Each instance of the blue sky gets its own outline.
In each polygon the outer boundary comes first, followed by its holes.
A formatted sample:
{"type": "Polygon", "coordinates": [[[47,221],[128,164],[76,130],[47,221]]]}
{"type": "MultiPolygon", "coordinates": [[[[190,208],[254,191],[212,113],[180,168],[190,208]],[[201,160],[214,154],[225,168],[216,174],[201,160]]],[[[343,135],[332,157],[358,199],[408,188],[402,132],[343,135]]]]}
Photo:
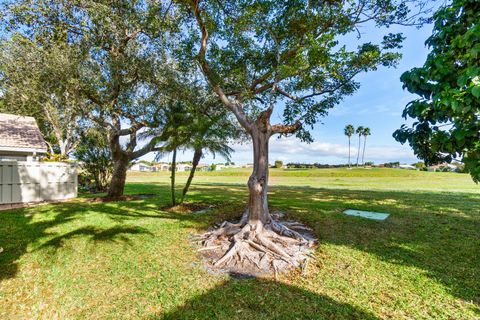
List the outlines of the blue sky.
{"type": "MultiPolygon", "coordinates": [[[[348,162],[348,142],[343,133],[344,126],[350,123],[356,127],[360,125],[371,127],[372,135],[368,137],[366,150],[365,161],[373,161],[377,164],[392,161],[399,161],[403,163],[411,163],[418,161],[408,145],[403,146],[393,139],[392,133],[406,121],[401,116],[404,106],[415,97],[402,89],[402,85],[399,79],[402,73],[414,67],[423,65],[428,53],[424,43],[432,31],[432,25],[427,25],[420,29],[409,27],[398,27],[392,28],[391,32],[403,32],[406,39],[401,50],[403,57],[396,69],[392,68],[386,68],[360,75],[357,79],[361,84],[361,88],[352,96],[348,97],[338,106],[330,111],[329,115],[316,125],[312,132],[315,140],[312,144],[302,143],[294,138],[279,139],[272,137],[270,145],[270,162],[281,160],[285,162],[324,163],[335,164],[348,162]]],[[[252,163],[252,157],[251,144],[234,145],[235,152],[232,160],[236,163],[252,163]]],[[[376,29],[367,27],[364,32],[368,36],[363,36],[362,41],[373,41],[386,34],[376,29]]],[[[180,160],[190,161],[192,156],[191,152],[187,151],[180,155],[180,160]]],[[[203,162],[224,162],[221,158],[214,159],[210,156],[206,156],[203,162]]],[[[356,152],[358,137],[354,137],[352,141],[352,155],[356,152]]],[[[153,155],[147,155],[144,159],[152,160],[153,155]]]]}

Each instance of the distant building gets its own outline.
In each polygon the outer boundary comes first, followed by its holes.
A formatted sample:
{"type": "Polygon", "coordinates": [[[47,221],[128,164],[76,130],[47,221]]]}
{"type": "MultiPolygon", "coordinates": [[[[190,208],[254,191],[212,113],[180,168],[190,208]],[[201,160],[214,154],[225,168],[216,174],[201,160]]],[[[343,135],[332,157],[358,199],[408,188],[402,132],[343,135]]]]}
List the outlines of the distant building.
{"type": "Polygon", "coordinates": [[[33,117],[28,117],[16,115],[0,113],[0,160],[34,161],[37,161],[39,158],[47,153],[47,145],[41,133],[36,121],[33,117]]]}
{"type": "Polygon", "coordinates": [[[196,170],[197,171],[211,171],[212,169],[211,165],[205,164],[198,164],[196,170]]]}
{"type": "Polygon", "coordinates": [[[242,167],[241,165],[233,165],[231,164],[227,165],[219,164],[217,165],[216,166],[216,170],[231,169],[243,168],[242,167]]]}
{"type": "Polygon", "coordinates": [[[171,167],[169,163],[158,163],[154,165],[156,169],[156,171],[170,171],[171,167]]]}
{"type": "Polygon", "coordinates": [[[436,172],[437,171],[450,171],[455,172],[453,171],[458,171],[458,167],[454,165],[447,163],[443,163],[445,164],[441,164],[429,166],[427,168],[428,171],[436,172]]]}
{"type": "Polygon", "coordinates": [[[414,166],[405,164],[402,164],[398,166],[401,169],[414,170],[418,169],[414,166]]]}
{"type": "Polygon", "coordinates": [[[130,167],[130,171],[143,172],[153,172],[157,171],[157,168],[154,166],[147,165],[142,163],[135,163],[130,167]]]}
{"type": "Polygon", "coordinates": [[[192,166],[188,164],[177,164],[176,169],[176,171],[188,171],[192,170],[192,166]]]}

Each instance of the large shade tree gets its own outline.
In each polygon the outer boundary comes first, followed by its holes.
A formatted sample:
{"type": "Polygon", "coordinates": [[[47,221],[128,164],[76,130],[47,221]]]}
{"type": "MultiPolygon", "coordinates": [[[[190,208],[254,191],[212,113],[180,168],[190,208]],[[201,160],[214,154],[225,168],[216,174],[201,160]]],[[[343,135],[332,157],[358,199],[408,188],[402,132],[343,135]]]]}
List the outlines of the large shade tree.
{"type": "Polygon", "coordinates": [[[76,65],[78,54],[63,41],[58,40],[46,45],[41,46],[21,35],[15,35],[10,39],[2,42],[0,48],[0,86],[5,104],[0,111],[35,117],[39,123],[45,138],[51,148],[50,153],[58,153],[66,157],[73,151],[78,144],[83,122],[81,118],[82,109],[85,105],[85,101],[75,89],[75,78],[78,74],[76,65]]]}
{"type": "Polygon", "coordinates": [[[164,90],[175,82],[171,69],[171,61],[168,57],[165,38],[170,37],[177,26],[171,4],[161,1],[150,1],[144,0],[132,1],[122,0],[114,1],[66,0],[53,1],[45,0],[22,0],[18,1],[8,1],[4,10],[6,16],[4,20],[9,29],[21,34],[40,45],[44,46],[57,40],[51,37],[62,36],[68,44],[82,54],[78,67],[78,77],[75,81],[76,90],[88,101],[84,115],[107,131],[113,164],[113,174],[108,193],[111,198],[123,195],[127,169],[130,162],[154,150],[157,141],[154,137],[140,145],[138,136],[139,132],[149,127],[156,127],[160,124],[157,115],[167,98],[164,90]]]}
{"type": "Polygon", "coordinates": [[[452,4],[441,8],[434,16],[435,21],[433,33],[425,43],[432,49],[423,66],[406,72],[401,77],[404,88],[420,97],[412,101],[405,107],[403,117],[416,119],[411,127],[404,125],[394,133],[394,138],[402,143],[408,142],[417,156],[425,161],[426,165],[447,162],[451,162],[455,160],[464,162],[465,168],[476,182],[480,182],[480,19],[480,2],[475,0],[454,0],[452,4]]]}
{"type": "Polygon", "coordinates": [[[374,25],[380,28],[396,23],[413,25],[419,21],[412,17],[410,9],[421,11],[425,8],[419,1],[372,0],[322,1],[216,1],[191,0],[182,2],[192,18],[184,28],[191,31],[191,37],[183,44],[186,49],[198,48],[198,55],[189,57],[198,63],[206,79],[225,107],[233,114],[250,137],[253,145],[254,169],[248,181],[249,197],[247,209],[238,223],[224,223],[221,228],[204,236],[204,245],[210,247],[216,244],[222,246],[222,257],[215,262],[216,266],[236,268],[249,266],[276,270],[289,265],[298,265],[304,258],[303,249],[311,244],[309,237],[295,230],[297,224],[286,223],[273,219],[268,207],[268,148],[270,138],[275,135],[295,135],[306,142],[312,139],[307,130],[346,96],[354,93],[360,85],[354,79],[359,73],[375,70],[380,66],[393,67],[401,56],[396,52],[404,38],[399,34],[388,33],[377,43],[356,41],[358,45],[354,47],[343,44],[347,37],[352,38],[362,25],[374,25]],[[271,124],[271,116],[279,113],[283,104],[283,115],[277,124],[271,124]]]}

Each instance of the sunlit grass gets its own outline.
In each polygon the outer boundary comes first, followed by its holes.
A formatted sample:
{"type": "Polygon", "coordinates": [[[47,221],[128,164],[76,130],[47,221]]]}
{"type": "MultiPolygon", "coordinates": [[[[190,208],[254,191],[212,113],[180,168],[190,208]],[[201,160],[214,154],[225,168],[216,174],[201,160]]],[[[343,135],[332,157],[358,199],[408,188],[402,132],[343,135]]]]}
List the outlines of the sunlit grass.
{"type": "MultiPolygon", "coordinates": [[[[320,244],[304,276],[293,272],[276,281],[269,279],[234,280],[225,275],[211,274],[201,267],[201,261],[189,241],[189,234],[207,229],[213,222],[238,215],[243,207],[247,194],[244,187],[249,171],[213,173],[200,173],[187,200],[220,205],[217,209],[204,214],[166,212],[159,209],[169,203],[168,173],[130,175],[126,193],[156,193],[156,197],[145,200],[111,203],[91,203],[79,200],[73,202],[0,212],[0,244],[5,250],[0,256],[0,319],[325,319],[478,319],[480,315],[480,189],[466,175],[395,170],[368,171],[363,169],[347,170],[321,170],[294,173],[272,170],[271,207],[285,210],[290,218],[304,221],[317,231],[320,244]],[[380,222],[345,216],[340,213],[347,208],[352,208],[391,213],[388,220],[380,222]]],[[[186,178],[182,172],[180,183],[186,178]]]]}
{"type": "MultiPolygon", "coordinates": [[[[374,190],[423,190],[457,192],[478,192],[479,188],[472,180],[468,174],[464,174],[444,172],[430,172],[410,170],[379,168],[365,168],[316,169],[305,170],[295,169],[270,169],[270,185],[323,187],[330,188],[340,188],[374,190]]],[[[252,169],[227,169],[210,172],[197,172],[195,180],[198,183],[246,184],[252,169]]],[[[129,172],[129,182],[168,182],[170,173],[165,171],[155,173],[129,172]]],[[[182,183],[187,179],[188,172],[177,172],[178,182],[182,183]]]]}

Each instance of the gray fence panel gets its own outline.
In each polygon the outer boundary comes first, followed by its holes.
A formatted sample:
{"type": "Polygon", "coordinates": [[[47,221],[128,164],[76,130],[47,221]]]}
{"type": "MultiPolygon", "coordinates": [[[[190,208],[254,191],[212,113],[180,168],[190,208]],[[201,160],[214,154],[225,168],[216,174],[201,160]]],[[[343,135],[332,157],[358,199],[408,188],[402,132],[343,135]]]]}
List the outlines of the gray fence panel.
{"type": "Polygon", "coordinates": [[[0,161],[0,204],[35,202],[50,200],[61,200],[77,197],[78,184],[77,179],[77,168],[76,164],[53,162],[34,162],[0,161]]]}

